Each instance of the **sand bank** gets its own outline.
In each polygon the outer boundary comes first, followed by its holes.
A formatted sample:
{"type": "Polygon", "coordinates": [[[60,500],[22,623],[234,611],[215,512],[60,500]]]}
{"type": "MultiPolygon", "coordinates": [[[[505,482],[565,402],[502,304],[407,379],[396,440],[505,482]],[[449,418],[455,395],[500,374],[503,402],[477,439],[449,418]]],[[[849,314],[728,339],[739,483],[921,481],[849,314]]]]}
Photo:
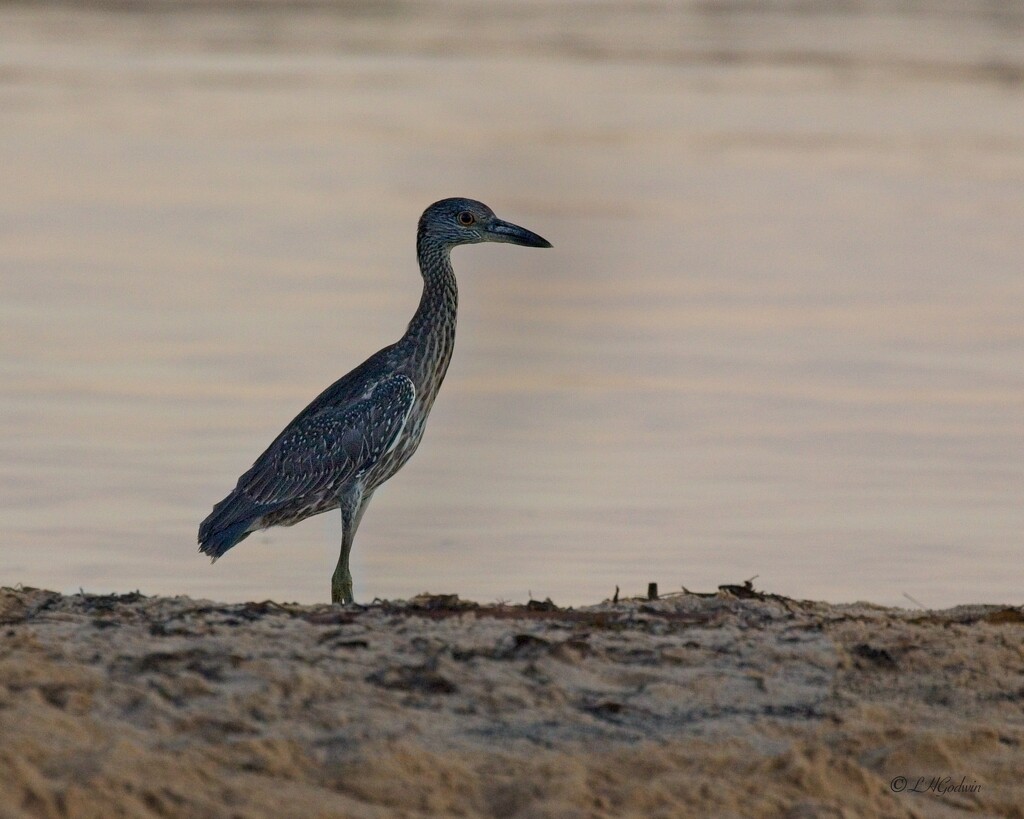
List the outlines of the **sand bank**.
{"type": "Polygon", "coordinates": [[[731,587],[730,591],[564,609],[548,604],[481,606],[446,595],[348,609],[272,603],[225,604],[179,597],[73,595],[23,588],[0,591],[0,816],[608,816],[705,816],[709,815],[884,816],[1024,815],[1024,656],[1021,640],[1023,609],[991,606],[919,611],[795,601],[731,587]]]}

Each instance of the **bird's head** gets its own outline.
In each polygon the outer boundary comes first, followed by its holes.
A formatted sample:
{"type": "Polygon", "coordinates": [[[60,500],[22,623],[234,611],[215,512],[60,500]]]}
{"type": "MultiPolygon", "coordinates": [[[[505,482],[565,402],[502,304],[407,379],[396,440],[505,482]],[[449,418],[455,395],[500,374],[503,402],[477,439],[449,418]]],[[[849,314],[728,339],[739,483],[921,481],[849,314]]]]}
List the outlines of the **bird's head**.
{"type": "Polygon", "coordinates": [[[497,218],[491,209],[479,201],[463,198],[448,198],[434,203],[425,210],[419,222],[418,233],[419,240],[450,248],[457,245],[486,242],[504,242],[530,247],[548,248],[552,246],[547,240],[526,229],[497,218]]]}

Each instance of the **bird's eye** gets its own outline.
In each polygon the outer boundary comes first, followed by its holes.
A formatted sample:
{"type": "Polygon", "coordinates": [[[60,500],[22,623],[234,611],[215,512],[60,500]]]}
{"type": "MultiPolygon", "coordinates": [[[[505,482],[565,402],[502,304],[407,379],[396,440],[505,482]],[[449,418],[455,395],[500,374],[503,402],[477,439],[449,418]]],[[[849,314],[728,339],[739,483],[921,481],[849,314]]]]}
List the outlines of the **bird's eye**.
{"type": "Polygon", "coordinates": [[[472,213],[464,211],[458,214],[457,218],[459,223],[464,226],[468,226],[474,224],[475,218],[472,213]]]}

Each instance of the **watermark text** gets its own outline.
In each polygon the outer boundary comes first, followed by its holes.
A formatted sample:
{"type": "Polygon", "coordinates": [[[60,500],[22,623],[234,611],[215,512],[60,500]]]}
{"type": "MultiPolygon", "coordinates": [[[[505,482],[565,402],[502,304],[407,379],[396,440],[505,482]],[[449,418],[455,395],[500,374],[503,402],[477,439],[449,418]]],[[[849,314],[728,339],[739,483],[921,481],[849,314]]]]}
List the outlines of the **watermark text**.
{"type": "Polygon", "coordinates": [[[940,794],[979,793],[982,789],[981,784],[976,781],[965,776],[958,778],[951,775],[937,776],[914,777],[896,776],[890,782],[890,789],[895,793],[921,793],[940,794]]]}

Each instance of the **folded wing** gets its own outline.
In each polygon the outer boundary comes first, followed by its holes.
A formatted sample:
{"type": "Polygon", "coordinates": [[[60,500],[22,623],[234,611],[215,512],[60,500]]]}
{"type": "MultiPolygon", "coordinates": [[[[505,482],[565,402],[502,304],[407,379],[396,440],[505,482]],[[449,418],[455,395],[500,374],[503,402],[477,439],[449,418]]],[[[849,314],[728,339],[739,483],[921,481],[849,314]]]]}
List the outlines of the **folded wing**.
{"type": "Polygon", "coordinates": [[[410,414],[416,395],[414,383],[406,375],[393,375],[379,381],[368,395],[342,405],[327,406],[301,415],[292,422],[239,480],[235,489],[216,506],[199,528],[199,550],[215,559],[260,527],[260,520],[268,515],[295,514],[295,522],[303,517],[305,509],[312,514],[371,469],[397,444],[410,414]]]}

